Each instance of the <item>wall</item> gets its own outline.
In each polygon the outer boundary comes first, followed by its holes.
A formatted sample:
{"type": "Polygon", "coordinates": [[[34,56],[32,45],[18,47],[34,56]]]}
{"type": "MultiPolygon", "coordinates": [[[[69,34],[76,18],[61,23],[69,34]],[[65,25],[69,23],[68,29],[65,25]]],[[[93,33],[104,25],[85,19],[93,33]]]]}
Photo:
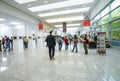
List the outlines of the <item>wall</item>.
{"type": "Polygon", "coordinates": [[[4,35],[11,36],[12,34],[12,29],[9,27],[0,27],[0,36],[6,36],[4,35]]]}
{"type": "MultiPolygon", "coordinates": [[[[33,24],[38,25],[39,21],[38,22],[37,18],[34,17],[25,13],[22,11],[14,7],[9,5],[4,2],[0,1],[0,12],[10,15],[22,20],[33,24]],[[16,14],[17,14],[17,15],[16,16],[16,14]]],[[[50,26],[44,22],[43,22],[45,30],[46,29],[50,29],[52,27],[50,26]]]]}
{"type": "Polygon", "coordinates": [[[93,9],[93,10],[90,14],[90,19],[91,19],[102,9],[111,1],[113,0],[99,0],[98,4],[96,4],[94,8],[93,9]]]}
{"type": "Polygon", "coordinates": [[[0,11],[10,15],[18,18],[24,20],[28,21],[32,23],[36,23],[37,25],[38,22],[35,18],[17,9],[1,1],[0,2],[0,11]],[[16,16],[16,14],[17,14],[17,15],[16,16]]]}

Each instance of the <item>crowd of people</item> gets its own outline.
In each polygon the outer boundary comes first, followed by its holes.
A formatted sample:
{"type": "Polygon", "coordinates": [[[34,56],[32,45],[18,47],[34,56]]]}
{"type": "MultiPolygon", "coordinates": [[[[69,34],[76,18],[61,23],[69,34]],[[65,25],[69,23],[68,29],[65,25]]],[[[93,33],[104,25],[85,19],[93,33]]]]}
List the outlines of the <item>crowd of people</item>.
{"type": "Polygon", "coordinates": [[[65,45],[65,50],[68,50],[70,43],[71,45],[73,41],[73,47],[71,51],[72,52],[76,51],[74,52],[78,53],[78,44],[80,40],[83,44],[84,49],[86,56],[88,53],[88,49],[87,45],[89,42],[88,37],[87,39],[87,34],[86,34],[81,38],[76,35],[72,36],[71,35],[69,36],[65,36],[64,38],[60,36],[55,37],[55,36],[52,35],[52,31],[50,31],[50,35],[48,35],[45,41],[47,42],[47,46],[49,50],[49,54],[50,60],[55,60],[54,54],[55,56],[55,51],[56,41],[58,45],[58,50],[61,51],[62,50],[63,42],[65,45]]]}
{"type": "MultiPolygon", "coordinates": [[[[6,36],[2,37],[2,39],[0,41],[0,51],[4,51],[4,52],[8,51],[12,51],[13,49],[13,37],[6,36]]],[[[28,38],[25,36],[23,39],[24,48],[28,48],[28,38]]]]}
{"type": "MultiPolygon", "coordinates": [[[[73,47],[71,51],[72,52],[76,51],[74,52],[77,53],[78,53],[78,44],[80,41],[84,44],[83,45],[85,52],[86,56],[88,53],[87,45],[88,43],[88,39],[86,34],[81,38],[76,35],[73,36],[71,35],[63,37],[59,36],[56,37],[52,35],[52,31],[50,31],[50,33],[47,37],[45,41],[47,42],[47,45],[45,46],[47,46],[49,50],[49,54],[50,60],[55,60],[55,56],[54,58],[55,52],[55,47],[57,42],[58,46],[58,50],[61,51],[63,46],[63,42],[65,46],[65,50],[67,51],[69,47],[69,45],[73,44],[73,47]]],[[[2,48],[4,52],[13,50],[13,38],[12,37],[4,36],[1,40],[1,42],[2,48]]],[[[24,48],[28,48],[28,38],[25,36],[23,39],[24,48]]]]}
{"type": "Polygon", "coordinates": [[[12,37],[4,36],[1,40],[2,47],[4,52],[13,50],[13,38],[12,37]]]}

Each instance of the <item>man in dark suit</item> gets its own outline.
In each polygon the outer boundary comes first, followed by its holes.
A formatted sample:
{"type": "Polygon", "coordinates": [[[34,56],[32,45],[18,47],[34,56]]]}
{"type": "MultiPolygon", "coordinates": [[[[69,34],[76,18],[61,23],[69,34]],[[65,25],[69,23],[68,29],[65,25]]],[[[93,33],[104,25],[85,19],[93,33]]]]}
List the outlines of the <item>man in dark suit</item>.
{"type": "Polygon", "coordinates": [[[52,31],[50,31],[50,35],[48,35],[45,41],[47,42],[47,45],[49,49],[49,54],[50,60],[55,60],[54,55],[55,51],[55,47],[56,43],[55,38],[52,34],[52,31]]]}

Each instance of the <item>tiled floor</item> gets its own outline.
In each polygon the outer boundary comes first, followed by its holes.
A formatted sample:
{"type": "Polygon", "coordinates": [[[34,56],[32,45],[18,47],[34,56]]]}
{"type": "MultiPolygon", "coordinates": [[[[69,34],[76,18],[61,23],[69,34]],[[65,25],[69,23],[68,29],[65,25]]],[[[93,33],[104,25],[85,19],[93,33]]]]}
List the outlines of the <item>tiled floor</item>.
{"type": "Polygon", "coordinates": [[[79,46],[79,51],[80,52],[76,53],[71,52],[71,47],[68,51],[64,51],[64,46],[63,49],[60,53],[57,48],[55,54],[56,61],[50,61],[48,57],[48,49],[44,46],[34,49],[26,49],[25,48],[24,53],[17,53],[9,52],[3,53],[5,52],[0,52],[0,81],[120,81],[120,51],[118,51],[111,49],[107,49],[107,55],[105,56],[101,56],[97,54],[95,49],[89,49],[89,53],[88,55],[84,55],[84,53],[81,43],[79,46]]]}

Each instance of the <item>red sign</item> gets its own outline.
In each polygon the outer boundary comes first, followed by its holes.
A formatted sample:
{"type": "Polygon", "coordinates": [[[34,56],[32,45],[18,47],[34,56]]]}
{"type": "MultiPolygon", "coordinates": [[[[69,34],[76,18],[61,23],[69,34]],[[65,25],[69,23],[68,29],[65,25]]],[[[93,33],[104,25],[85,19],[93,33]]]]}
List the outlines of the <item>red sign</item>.
{"type": "Polygon", "coordinates": [[[39,30],[43,30],[43,24],[39,24],[38,27],[39,30]]]}
{"type": "Polygon", "coordinates": [[[84,26],[90,26],[90,20],[84,20],[84,26]]]}

